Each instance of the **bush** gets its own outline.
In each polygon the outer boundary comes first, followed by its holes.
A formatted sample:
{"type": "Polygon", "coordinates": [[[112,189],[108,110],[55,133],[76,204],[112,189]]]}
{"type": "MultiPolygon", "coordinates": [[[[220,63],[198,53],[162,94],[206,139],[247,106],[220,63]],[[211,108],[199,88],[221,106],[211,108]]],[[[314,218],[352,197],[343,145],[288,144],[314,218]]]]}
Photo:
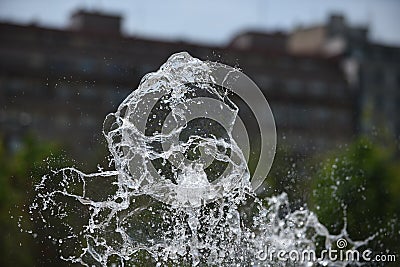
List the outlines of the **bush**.
{"type": "Polygon", "coordinates": [[[393,150],[372,143],[364,138],[360,138],[344,152],[332,154],[320,167],[313,179],[312,187],[312,195],[310,199],[310,205],[319,217],[321,222],[328,226],[332,232],[338,233],[343,227],[344,220],[340,220],[344,214],[347,218],[349,235],[354,240],[362,240],[376,233],[379,235],[368,245],[373,251],[385,253],[388,249],[393,253],[400,251],[399,226],[398,222],[400,211],[400,163],[393,150]]]}

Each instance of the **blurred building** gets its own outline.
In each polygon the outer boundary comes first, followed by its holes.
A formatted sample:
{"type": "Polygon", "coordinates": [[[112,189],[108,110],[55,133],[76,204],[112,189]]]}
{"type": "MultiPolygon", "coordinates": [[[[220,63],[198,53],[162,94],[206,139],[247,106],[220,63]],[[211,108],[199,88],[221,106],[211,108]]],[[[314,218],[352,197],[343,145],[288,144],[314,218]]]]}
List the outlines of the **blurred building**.
{"type": "Polygon", "coordinates": [[[326,56],[343,54],[343,52],[348,50],[359,49],[368,45],[368,28],[364,26],[355,27],[348,25],[343,15],[332,14],[326,24],[322,25],[317,25],[309,27],[300,27],[291,33],[287,44],[289,52],[293,54],[310,55],[322,55],[326,56]]]}
{"type": "Polygon", "coordinates": [[[253,51],[257,50],[260,51],[268,51],[272,52],[277,51],[286,51],[286,47],[288,38],[288,35],[282,32],[277,32],[271,33],[252,31],[248,31],[239,34],[233,38],[229,44],[228,43],[228,48],[243,50],[250,49],[253,51]]]}
{"type": "Polygon", "coordinates": [[[341,15],[332,15],[325,25],[317,25],[313,27],[304,28],[300,28],[291,33],[288,39],[288,49],[290,53],[298,55],[316,55],[328,57],[335,55],[341,55],[342,59],[342,67],[349,85],[356,93],[358,110],[357,127],[361,132],[382,138],[400,139],[400,119],[398,115],[400,112],[400,47],[393,47],[374,43],[368,40],[368,28],[363,26],[353,27],[347,23],[346,19],[341,15]]]}
{"type": "Polygon", "coordinates": [[[326,150],[348,143],[359,130],[370,101],[385,106],[384,112],[393,115],[387,117],[399,132],[399,119],[394,115],[398,112],[399,82],[398,63],[393,58],[399,56],[398,48],[386,48],[368,43],[366,28],[349,28],[342,17],[332,17],[327,25],[310,29],[300,29],[290,34],[276,33],[245,32],[234,38],[227,46],[219,47],[147,39],[121,34],[121,16],[92,12],[78,11],[72,15],[70,27],[66,29],[51,29],[30,25],[0,24],[0,133],[11,149],[19,144],[21,136],[31,131],[41,139],[61,142],[77,157],[87,157],[96,152],[100,142],[104,141],[102,135],[102,123],[106,114],[115,110],[119,104],[138,84],[143,75],[158,68],[173,52],[185,51],[204,60],[215,60],[231,65],[238,66],[260,86],[270,104],[276,120],[279,145],[286,145],[297,154],[307,155],[326,150]],[[388,94],[378,101],[383,80],[387,86],[387,93],[397,93],[397,99],[388,94]],[[373,52],[375,56],[370,59],[371,51],[392,51],[391,65],[385,64],[386,52],[373,52]],[[388,107],[386,100],[394,102],[388,107]],[[367,60],[372,60],[375,64],[369,64],[367,60]],[[374,79],[374,86],[368,79],[374,79]]]}
{"type": "Polygon", "coordinates": [[[353,52],[350,58],[358,65],[359,73],[359,77],[356,85],[360,88],[361,92],[360,103],[360,112],[361,110],[360,125],[362,131],[373,136],[381,136],[387,138],[399,140],[400,136],[400,48],[387,46],[376,44],[371,44],[363,50],[353,52]]]}

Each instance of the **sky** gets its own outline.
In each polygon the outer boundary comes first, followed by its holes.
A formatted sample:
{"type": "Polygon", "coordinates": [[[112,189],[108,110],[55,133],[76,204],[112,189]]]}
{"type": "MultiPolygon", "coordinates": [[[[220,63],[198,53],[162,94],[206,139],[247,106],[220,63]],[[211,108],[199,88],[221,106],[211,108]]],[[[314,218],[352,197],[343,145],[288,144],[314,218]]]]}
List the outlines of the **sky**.
{"type": "Polygon", "coordinates": [[[208,0],[96,0],[70,0],[66,1],[46,0],[0,0],[0,20],[24,24],[34,22],[42,26],[58,28],[67,27],[70,14],[75,10],[80,9],[117,13],[123,16],[123,31],[127,34],[152,38],[214,44],[225,44],[238,33],[246,30],[289,31],[298,26],[307,26],[324,23],[332,12],[344,14],[351,25],[369,25],[371,39],[381,43],[400,46],[400,0],[208,0]]]}

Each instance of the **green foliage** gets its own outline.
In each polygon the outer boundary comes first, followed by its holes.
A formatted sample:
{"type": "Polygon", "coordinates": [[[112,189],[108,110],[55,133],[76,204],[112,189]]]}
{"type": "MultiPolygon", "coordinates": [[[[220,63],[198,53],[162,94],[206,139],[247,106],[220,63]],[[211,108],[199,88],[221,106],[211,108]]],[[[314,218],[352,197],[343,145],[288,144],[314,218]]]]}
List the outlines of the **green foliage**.
{"type": "MultiPolygon", "coordinates": [[[[309,200],[310,208],[316,212],[322,223],[328,226],[331,232],[339,232],[343,227],[344,209],[348,222],[348,230],[352,239],[361,240],[378,232],[376,239],[369,246],[375,251],[384,253],[387,249],[395,253],[400,251],[399,228],[398,222],[400,215],[400,161],[395,155],[395,151],[376,145],[365,139],[361,138],[346,149],[332,154],[323,162],[311,169],[305,162],[294,161],[296,157],[286,150],[278,150],[272,170],[264,184],[264,195],[273,195],[285,191],[289,193],[291,201],[299,201],[293,205],[302,205],[307,199],[311,191],[309,200]],[[305,177],[312,176],[312,180],[305,177]]],[[[27,136],[23,141],[19,149],[12,153],[7,151],[4,144],[0,142],[0,226],[1,242],[0,266],[68,266],[69,264],[59,259],[55,246],[45,239],[46,233],[41,233],[38,225],[34,225],[28,218],[26,209],[34,196],[33,186],[44,174],[48,174],[50,170],[72,165],[70,161],[65,160],[61,155],[61,148],[54,144],[39,142],[31,136],[27,136]],[[18,225],[18,219],[23,215],[19,223],[23,225],[23,229],[33,229],[40,234],[35,238],[21,231],[18,225]]],[[[148,262],[148,255],[144,252],[140,252],[135,257],[138,265],[148,262]]],[[[143,216],[142,222],[154,221],[153,217],[143,216]]],[[[99,183],[93,193],[105,186],[99,183]]],[[[143,227],[136,224],[133,229],[143,227]]]]}
{"type": "Polygon", "coordinates": [[[26,136],[17,150],[13,152],[7,151],[4,143],[0,138],[0,245],[0,266],[25,266],[46,265],[46,263],[41,261],[48,256],[57,258],[47,246],[46,242],[38,238],[35,240],[29,235],[20,229],[19,225],[32,229],[36,228],[29,220],[27,215],[28,213],[27,209],[33,196],[33,184],[39,180],[44,174],[55,168],[67,164],[61,155],[61,149],[56,145],[51,143],[39,142],[31,135],[26,136]]]}
{"type": "Polygon", "coordinates": [[[394,152],[389,149],[376,145],[364,138],[360,138],[344,152],[340,152],[332,155],[321,165],[315,176],[312,185],[313,194],[310,200],[311,205],[323,223],[329,227],[331,231],[338,233],[343,227],[344,221],[340,219],[345,213],[348,223],[348,232],[353,240],[362,240],[378,232],[378,235],[369,246],[378,252],[384,252],[387,248],[393,252],[399,251],[400,247],[398,218],[400,214],[400,163],[394,152]]]}

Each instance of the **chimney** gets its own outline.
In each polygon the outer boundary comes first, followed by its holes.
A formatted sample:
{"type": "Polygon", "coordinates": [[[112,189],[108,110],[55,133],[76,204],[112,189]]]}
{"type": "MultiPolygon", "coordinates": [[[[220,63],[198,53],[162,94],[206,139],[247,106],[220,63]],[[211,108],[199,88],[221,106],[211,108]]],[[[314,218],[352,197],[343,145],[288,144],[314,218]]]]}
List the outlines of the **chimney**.
{"type": "Polygon", "coordinates": [[[70,29],[77,31],[87,32],[99,34],[106,34],[121,35],[121,21],[122,19],[120,15],[116,15],[106,14],[98,12],[90,12],[82,10],[78,10],[71,15],[70,22],[70,29]]]}
{"type": "Polygon", "coordinates": [[[330,34],[330,35],[337,36],[341,36],[345,35],[346,32],[348,27],[344,16],[341,14],[331,14],[328,23],[328,30],[330,34]]]}

